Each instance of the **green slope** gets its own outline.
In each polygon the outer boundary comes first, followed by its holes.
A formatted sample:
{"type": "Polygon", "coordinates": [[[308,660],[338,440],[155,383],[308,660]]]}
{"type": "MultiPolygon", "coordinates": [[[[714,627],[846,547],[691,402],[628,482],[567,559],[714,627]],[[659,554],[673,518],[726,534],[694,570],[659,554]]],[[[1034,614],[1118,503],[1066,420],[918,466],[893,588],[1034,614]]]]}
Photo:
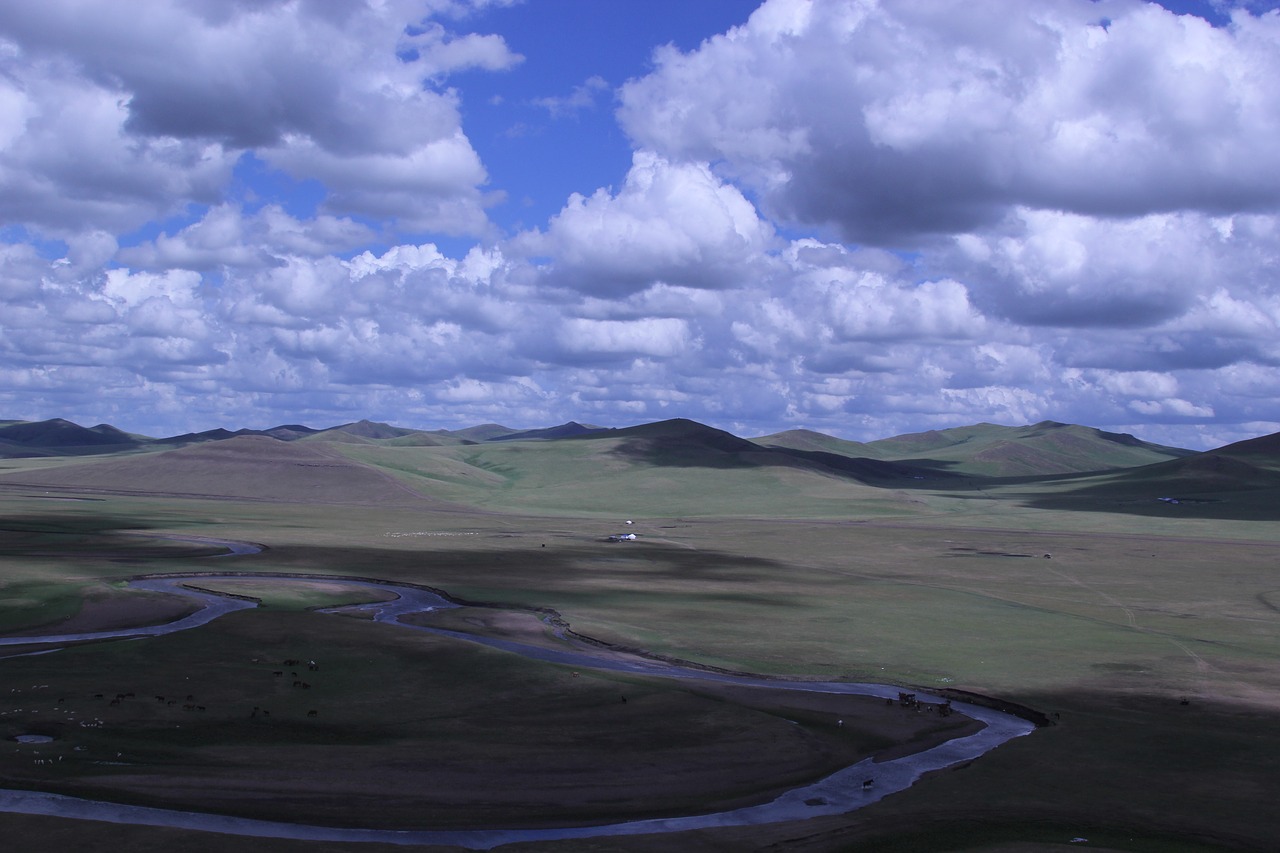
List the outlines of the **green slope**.
{"type": "Polygon", "coordinates": [[[1119,512],[1157,517],[1253,520],[1275,519],[1280,513],[1280,434],[1258,438],[1214,450],[1141,467],[1073,480],[1066,480],[1041,490],[1027,504],[1039,508],[1119,512]]]}
{"type": "Polygon", "coordinates": [[[1144,442],[1128,434],[1111,433],[1088,427],[1046,421],[1034,425],[1013,427],[984,423],[971,426],[909,434],[865,443],[851,442],[807,431],[789,431],[757,440],[762,443],[797,449],[816,449],[848,456],[891,461],[933,471],[987,477],[1030,477],[1126,469],[1188,456],[1193,452],[1144,442]]]}
{"type": "Polygon", "coordinates": [[[343,445],[338,449],[349,458],[391,472],[416,491],[444,500],[497,509],[547,513],[599,514],[617,516],[738,515],[778,517],[859,517],[913,514],[924,508],[919,500],[901,491],[867,484],[851,474],[782,453],[690,421],[669,421],[570,439],[498,442],[456,447],[421,448],[343,445]]]}

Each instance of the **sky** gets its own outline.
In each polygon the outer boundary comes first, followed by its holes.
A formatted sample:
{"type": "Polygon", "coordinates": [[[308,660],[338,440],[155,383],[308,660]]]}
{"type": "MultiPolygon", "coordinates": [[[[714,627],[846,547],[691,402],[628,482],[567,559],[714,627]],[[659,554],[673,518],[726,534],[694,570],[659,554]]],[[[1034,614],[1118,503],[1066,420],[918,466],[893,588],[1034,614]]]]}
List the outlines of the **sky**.
{"type": "Polygon", "coordinates": [[[613,427],[683,416],[748,437],[803,427],[859,441],[977,423],[1074,422],[1200,450],[1280,429],[1280,2],[1058,0],[143,0],[124,8],[112,0],[15,0],[0,5],[0,419],[64,418],[158,436],[219,427],[332,426],[364,418],[428,430],[495,423],[522,429],[575,421],[613,427]]]}

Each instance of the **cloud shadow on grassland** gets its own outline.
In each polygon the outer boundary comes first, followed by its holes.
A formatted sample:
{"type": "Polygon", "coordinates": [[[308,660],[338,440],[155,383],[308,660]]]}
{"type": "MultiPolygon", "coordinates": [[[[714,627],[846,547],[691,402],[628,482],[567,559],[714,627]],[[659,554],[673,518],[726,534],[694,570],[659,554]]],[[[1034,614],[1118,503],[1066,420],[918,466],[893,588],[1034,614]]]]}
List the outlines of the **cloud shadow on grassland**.
{"type": "Polygon", "coordinates": [[[947,849],[995,847],[997,843],[1032,842],[1065,844],[1073,837],[1088,837],[1090,845],[1121,850],[1166,850],[1187,853],[1225,849],[1266,850],[1280,834],[1280,812],[1255,806],[1280,799],[1280,780],[1269,758],[1280,745],[1280,712],[1241,707],[1208,697],[1142,694],[1119,682],[1124,678],[1100,669],[1099,684],[1068,691],[1027,693],[1010,698],[1047,714],[1054,724],[1013,741],[961,769],[936,774],[928,782],[860,813],[879,840],[856,848],[882,852],[926,849],[947,849]],[[893,825],[899,831],[879,835],[893,825]]]}

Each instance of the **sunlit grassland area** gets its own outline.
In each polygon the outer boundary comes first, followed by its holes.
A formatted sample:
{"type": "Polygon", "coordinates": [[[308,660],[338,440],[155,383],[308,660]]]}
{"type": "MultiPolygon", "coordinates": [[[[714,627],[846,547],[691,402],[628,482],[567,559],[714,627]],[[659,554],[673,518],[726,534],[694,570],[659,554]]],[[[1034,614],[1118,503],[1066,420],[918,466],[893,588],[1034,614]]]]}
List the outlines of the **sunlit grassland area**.
{"type": "Polygon", "coordinates": [[[345,456],[390,472],[408,484],[442,499],[500,511],[579,516],[585,512],[601,516],[754,515],[769,517],[809,517],[846,516],[852,511],[865,517],[909,512],[914,499],[908,492],[896,493],[832,477],[815,477],[804,468],[773,464],[753,464],[750,459],[728,458],[708,466],[693,466],[679,455],[657,452],[638,457],[619,452],[619,442],[599,439],[555,442],[532,446],[527,441],[454,447],[404,447],[352,444],[334,445],[345,456]]]}
{"type": "MultiPolygon", "coordinates": [[[[877,681],[926,690],[958,690],[1020,704],[1046,715],[1053,724],[848,816],[741,830],[549,844],[546,849],[1004,850],[1044,849],[1086,836],[1094,847],[1123,850],[1272,849],[1280,820],[1267,805],[1280,796],[1280,547],[1273,492],[1203,493],[1204,503],[1165,504],[1113,474],[1084,479],[904,481],[886,489],[779,465],[696,466],[683,459],[622,458],[601,441],[442,447],[341,446],[342,457],[388,472],[429,499],[401,502],[205,500],[0,488],[0,630],[11,632],[75,618],[86,598],[132,597],[117,582],[138,574],[208,571],[381,578],[430,586],[471,603],[555,610],[575,631],[615,644],[722,668],[785,676],[877,681]],[[153,538],[163,534],[243,540],[267,546],[260,554],[224,557],[208,544],[153,538]],[[636,542],[606,542],[621,531],[637,533],[636,542]]],[[[262,598],[269,608],[233,615],[202,629],[157,640],[84,646],[47,656],[0,660],[3,685],[63,684],[89,714],[94,693],[134,692],[148,709],[89,732],[95,752],[137,753],[155,773],[125,786],[111,766],[61,774],[58,785],[87,792],[121,786],[135,802],[161,802],[223,779],[227,804],[235,800],[228,760],[268,762],[264,745],[280,746],[306,773],[345,772],[391,761],[391,743],[425,757],[445,742],[463,744],[455,768],[506,758],[516,778],[538,759],[520,748],[532,730],[603,734],[593,755],[618,777],[678,728],[719,753],[705,764],[756,751],[759,760],[802,748],[782,714],[620,676],[580,675],[462,644],[304,609],[341,602],[342,594],[317,585],[297,592],[256,579],[223,583],[225,591],[262,598]],[[270,673],[293,656],[326,663],[305,691],[270,673]],[[522,719],[485,727],[476,721],[504,703],[519,703],[522,719]],[[156,736],[163,725],[196,725],[187,692],[208,708],[195,728],[156,736]],[[637,736],[618,740],[619,695],[637,736]],[[583,706],[565,716],[563,698],[580,692],[583,706]],[[174,687],[194,678],[209,685],[198,691],[174,687]],[[270,724],[251,712],[275,704],[270,724]],[[363,746],[341,740],[370,731],[363,746]],[[177,707],[153,699],[181,694],[177,707]]],[[[185,850],[295,849],[303,846],[188,833],[0,815],[7,831],[72,838],[89,849],[180,842],[185,850]]],[[[261,769],[271,779],[253,809],[304,812],[329,802],[261,769]]],[[[334,814],[367,824],[413,811],[412,802],[379,802],[375,786],[334,814]]],[[[535,818],[537,812],[463,802],[430,813],[436,821],[535,818]]],[[[617,793],[606,806],[573,799],[566,789],[557,799],[591,820],[626,813],[635,793],[617,793]]],[[[7,786],[40,787],[43,779],[8,746],[7,786]]],[[[804,744],[832,760],[853,747],[822,740],[810,724],[804,744]]],[[[708,806],[747,793],[694,788],[688,801],[708,806]]],[[[305,849],[374,849],[323,844],[305,849]]],[[[401,792],[422,781],[405,775],[401,792]]]]}

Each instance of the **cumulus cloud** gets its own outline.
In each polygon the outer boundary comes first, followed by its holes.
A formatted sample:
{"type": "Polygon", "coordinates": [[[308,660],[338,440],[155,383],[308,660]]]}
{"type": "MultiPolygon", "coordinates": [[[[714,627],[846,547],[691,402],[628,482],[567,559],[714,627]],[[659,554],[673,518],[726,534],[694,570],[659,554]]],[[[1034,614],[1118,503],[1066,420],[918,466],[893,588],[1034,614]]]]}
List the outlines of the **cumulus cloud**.
{"type": "Polygon", "coordinates": [[[269,205],[249,216],[233,205],[223,204],[210,209],[203,218],[172,235],[164,233],[152,241],[125,249],[118,254],[118,261],[137,268],[210,270],[225,266],[253,268],[276,265],[282,256],[295,255],[315,257],[364,245],[374,237],[371,229],[350,219],[321,216],[304,221],[292,217],[277,205],[269,205]]]}
{"type": "Polygon", "coordinates": [[[1112,217],[1191,209],[1218,212],[1273,206],[1280,197],[1280,154],[1271,142],[1280,128],[1280,97],[1271,83],[1280,71],[1280,19],[1238,14],[1227,29],[1143,3],[1058,0],[1015,11],[997,3],[853,3],[836,0],[770,0],[746,23],[686,54],[670,47],[656,52],[656,72],[622,87],[620,120],[638,144],[674,159],[710,161],[759,192],[769,213],[797,222],[832,225],[848,240],[886,244],[917,241],[928,235],[967,231],[997,222],[1012,205],[1112,217]]]}
{"type": "Polygon", "coordinates": [[[1155,214],[1123,220],[1108,220],[1061,212],[1018,209],[1000,226],[980,234],[961,234],[956,240],[959,253],[944,261],[962,270],[977,289],[978,301],[986,310],[1030,325],[1150,327],[1180,316],[1193,306],[1197,295],[1221,281],[1238,263],[1243,242],[1224,233],[1219,223],[1201,214],[1155,214]]]}
{"type": "MultiPolygon", "coordinates": [[[[667,46],[622,89],[618,117],[635,148],[617,184],[554,199],[560,211],[538,227],[504,236],[487,217],[502,194],[475,148],[466,70],[520,73],[519,58],[499,36],[464,31],[471,12],[508,1],[390,0],[345,3],[157,0],[135,21],[106,4],[54,0],[0,8],[0,415],[116,420],[133,429],[379,418],[420,426],[463,426],[490,420],[528,427],[575,419],[610,424],[688,416],[748,434],[800,425],[861,439],[976,422],[1078,421],[1181,444],[1234,440],[1280,419],[1280,196],[1279,15],[1238,11],[1220,27],[1135,0],[1054,0],[1032,4],[834,0],[767,0],[746,23],[685,53],[667,46]],[[271,195],[272,180],[306,190],[288,202],[271,195]]],[[[566,117],[604,101],[604,75],[532,104],[525,88],[504,101],[566,117]]]]}
{"type": "Polygon", "coordinates": [[[85,78],[67,60],[27,57],[14,43],[5,43],[0,29],[0,99],[4,114],[4,144],[0,144],[0,221],[32,225],[59,235],[90,229],[128,230],[153,217],[169,215],[188,201],[214,202],[231,174],[234,157],[215,141],[136,137],[127,130],[127,93],[109,80],[100,82],[85,78]]]}
{"type": "Polygon", "coordinates": [[[624,321],[571,318],[564,322],[558,334],[559,343],[568,353],[586,353],[596,355],[614,355],[629,358],[644,356],[667,358],[681,354],[690,346],[689,331],[684,321],[671,318],[652,318],[640,320],[624,321]]]}
{"type": "Polygon", "coordinates": [[[405,229],[477,234],[486,228],[481,188],[488,176],[463,132],[455,94],[423,84],[467,67],[502,71],[520,62],[499,36],[475,34],[453,35],[433,21],[405,30],[423,8],[407,2],[355,3],[186,4],[164,0],[149,5],[145,15],[123,16],[115,6],[56,0],[38,4],[8,4],[0,12],[0,141],[0,217],[56,229],[87,223],[124,229],[192,202],[216,202],[240,151],[251,150],[298,179],[321,179],[332,191],[325,205],[336,214],[353,213],[400,221],[405,229]]]}
{"type": "Polygon", "coordinates": [[[702,288],[727,287],[762,273],[760,263],[773,238],[773,231],[739,190],[718,180],[704,163],[674,164],[648,151],[637,152],[622,188],[616,195],[602,188],[588,198],[575,193],[562,211],[552,218],[546,231],[523,234],[514,245],[527,254],[551,257],[548,280],[591,293],[624,296],[659,282],[702,288]]]}

